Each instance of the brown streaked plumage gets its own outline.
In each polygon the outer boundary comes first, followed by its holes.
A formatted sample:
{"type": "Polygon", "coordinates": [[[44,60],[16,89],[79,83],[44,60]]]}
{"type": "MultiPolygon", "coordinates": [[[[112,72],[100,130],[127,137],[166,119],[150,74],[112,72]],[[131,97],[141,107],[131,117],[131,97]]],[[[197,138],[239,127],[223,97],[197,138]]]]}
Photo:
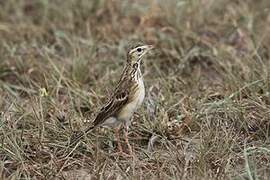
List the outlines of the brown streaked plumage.
{"type": "Polygon", "coordinates": [[[81,133],[76,136],[72,141],[72,144],[78,141],[82,137],[90,131],[96,127],[103,126],[107,126],[111,127],[116,128],[116,134],[118,141],[118,146],[121,152],[122,148],[118,138],[119,138],[118,130],[120,129],[121,125],[125,125],[125,139],[128,146],[130,153],[132,149],[128,142],[127,135],[128,128],[130,124],[130,120],[135,111],[140,107],[143,101],[145,94],[145,90],[142,76],[140,68],[142,57],[153,47],[149,45],[145,45],[143,46],[138,46],[130,50],[127,54],[127,62],[117,86],[110,97],[108,102],[101,108],[94,121],[92,126],[89,127],[81,133]]]}

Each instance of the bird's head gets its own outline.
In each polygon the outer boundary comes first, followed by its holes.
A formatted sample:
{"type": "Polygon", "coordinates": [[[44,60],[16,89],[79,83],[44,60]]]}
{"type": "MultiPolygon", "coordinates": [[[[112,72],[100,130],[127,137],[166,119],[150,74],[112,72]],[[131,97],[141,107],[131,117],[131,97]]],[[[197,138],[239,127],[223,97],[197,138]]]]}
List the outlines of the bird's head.
{"type": "Polygon", "coordinates": [[[152,49],[153,49],[153,46],[151,45],[143,45],[141,46],[137,46],[128,51],[127,58],[129,63],[133,64],[141,61],[142,57],[148,52],[152,49]]]}

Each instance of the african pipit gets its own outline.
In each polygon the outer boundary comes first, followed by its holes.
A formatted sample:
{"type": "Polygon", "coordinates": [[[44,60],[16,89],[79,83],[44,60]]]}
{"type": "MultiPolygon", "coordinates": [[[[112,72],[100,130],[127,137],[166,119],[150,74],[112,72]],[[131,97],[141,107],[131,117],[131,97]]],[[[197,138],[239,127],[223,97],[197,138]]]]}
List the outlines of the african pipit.
{"type": "Polygon", "coordinates": [[[124,127],[124,137],[130,153],[132,153],[132,148],[129,143],[128,138],[128,129],[131,123],[131,119],[134,113],[141,105],[144,99],[145,95],[145,89],[142,74],[140,69],[141,63],[143,56],[154,47],[150,45],[145,45],[141,46],[138,46],[128,51],[127,56],[127,61],[118,84],[110,97],[108,102],[101,108],[94,121],[92,126],[88,127],[71,141],[76,142],[91,130],[97,127],[104,126],[115,128],[115,133],[118,144],[119,151],[123,153],[122,148],[120,141],[119,131],[122,126],[124,127]]]}

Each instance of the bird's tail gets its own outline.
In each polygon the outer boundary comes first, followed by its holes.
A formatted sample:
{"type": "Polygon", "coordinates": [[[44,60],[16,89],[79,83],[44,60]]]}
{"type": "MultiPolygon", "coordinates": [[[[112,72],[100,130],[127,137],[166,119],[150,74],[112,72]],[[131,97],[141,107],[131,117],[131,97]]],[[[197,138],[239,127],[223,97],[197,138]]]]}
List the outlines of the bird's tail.
{"type": "Polygon", "coordinates": [[[79,134],[75,134],[73,138],[72,136],[69,144],[71,146],[79,142],[79,141],[84,135],[88,135],[86,134],[88,133],[96,127],[97,126],[91,126],[89,127],[83,131],[78,133],[79,134]]]}

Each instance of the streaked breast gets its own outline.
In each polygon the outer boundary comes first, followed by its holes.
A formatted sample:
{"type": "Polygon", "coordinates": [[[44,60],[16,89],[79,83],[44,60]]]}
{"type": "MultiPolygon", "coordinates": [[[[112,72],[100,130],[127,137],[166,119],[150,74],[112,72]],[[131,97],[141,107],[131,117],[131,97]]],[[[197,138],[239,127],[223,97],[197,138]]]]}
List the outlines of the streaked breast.
{"type": "Polygon", "coordinates": [[[129,120],[135,111],[141,106],[145,96],[145,89],[144,85],[143,80],[142,78],[139,78],[135,84],[131,87],[131,91],[129,103],[122,109],[118,115],[118,119],[127,121],[128,120],[129,120]]]}

